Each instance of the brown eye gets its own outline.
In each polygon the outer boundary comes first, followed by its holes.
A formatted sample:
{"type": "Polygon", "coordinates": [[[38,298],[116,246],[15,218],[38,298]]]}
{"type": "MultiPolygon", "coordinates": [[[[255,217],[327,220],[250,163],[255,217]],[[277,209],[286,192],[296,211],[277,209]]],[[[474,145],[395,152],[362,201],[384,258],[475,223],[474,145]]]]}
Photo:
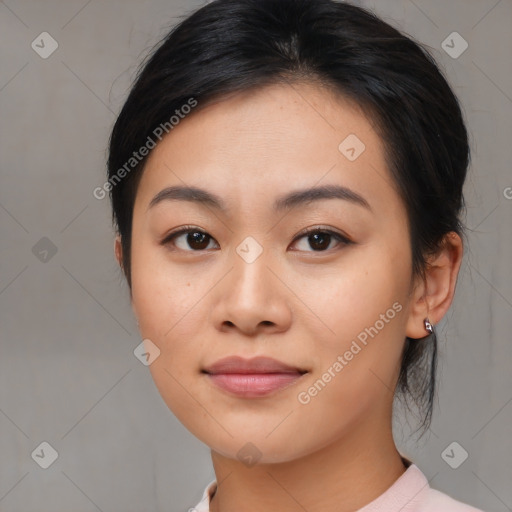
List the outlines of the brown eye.
{"type": "Polygon", "coordinates": [[[209,242],[214,239],[205,232],[195,228],[191,228],[187,227],[168,236],[162,241],[162,245],[171,245],[181,250],[191,252],[207,250],[209,242]]]}
{"type": "Polygon", "coordinates": [[[208,234],[201,232],[195,231],[193,232],[189,232],[186,237],[186,243],[188,243],[190,247],[195,249],[202,250],[206,249],[208,245],[210,238],[208,234]]]}
{"type": "MultiPolygon", "coordinates": [[[[314,228],[307,231],[294,240],[299,240],[305,237],[308,241],[308,246],[314,250],[311,252],[324,252],[329,249],[330,246],[333,239],[338,242],[338,245],[347,245],[352,243],[349,239],[338,233],[327,229],[314,228]]],[[[310,253],[307,249],[300,249],[310,253]]]]}

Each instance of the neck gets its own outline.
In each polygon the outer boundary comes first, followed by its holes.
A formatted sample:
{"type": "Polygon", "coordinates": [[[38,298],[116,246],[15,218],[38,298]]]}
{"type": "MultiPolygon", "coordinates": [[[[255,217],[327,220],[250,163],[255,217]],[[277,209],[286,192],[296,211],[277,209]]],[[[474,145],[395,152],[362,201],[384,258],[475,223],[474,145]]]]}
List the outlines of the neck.
{"type": "Polygon", "coordinates": [[[310,512],[352,512],[365,506],[386,491],[406,470],[393,439],[390,419],[386,423],[386,428],[376,428],[375,422],[369,421],[321,449],[302,458],[281,463],[263,464],[247,467],[238,460],[227,458],[212,450],[212,460],[218,486],[210,504],[210,512],[231,512],[235,510],[250,510],[254,512],[277,510],[284,512],[295,512],[301,509],[310,512]]]}

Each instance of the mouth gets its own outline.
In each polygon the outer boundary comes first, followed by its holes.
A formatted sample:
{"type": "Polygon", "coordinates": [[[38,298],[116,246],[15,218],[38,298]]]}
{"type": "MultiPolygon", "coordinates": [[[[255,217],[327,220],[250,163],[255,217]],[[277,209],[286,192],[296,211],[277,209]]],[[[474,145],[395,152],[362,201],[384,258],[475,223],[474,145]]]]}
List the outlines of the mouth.
{"type": "Polygon", "coordinates": [[[259,357],[247,359],[237,356],[231,356],[220,360],[206,368],[201,370],[215,386],[233,395],[246,398],[252,398],[263,397],[293,385],[304,375],[309,372],[304,369],[289,365],[277,360],[266,357],[259,357]]]}

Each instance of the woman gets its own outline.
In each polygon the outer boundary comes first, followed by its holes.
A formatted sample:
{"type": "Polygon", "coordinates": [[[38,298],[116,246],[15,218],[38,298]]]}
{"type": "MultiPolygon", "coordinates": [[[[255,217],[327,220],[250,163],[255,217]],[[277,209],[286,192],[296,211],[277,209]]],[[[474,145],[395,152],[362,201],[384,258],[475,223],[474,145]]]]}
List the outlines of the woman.
{"type": "Polygon", "coordinates": [[[110,143],[109,184],[116,230],[115,255],[126,277],[152,377],[166,404],[187,429],[210,447],[216,479],[208,484],[195,511],[241,511],[477,511],[432,488],[420,469],[397,450],[391,430],[394,397],[412,398],[423,412],[422,431],[430,426],[435,386],[437,347],[435,326],[450,308],[463,253],[462,191],[470,156],[466,130],[458,101],[430,55],[416,43],[364,9],[330,0],[215,0],[177,24],[144,65],[114,126],[110,143]]]}

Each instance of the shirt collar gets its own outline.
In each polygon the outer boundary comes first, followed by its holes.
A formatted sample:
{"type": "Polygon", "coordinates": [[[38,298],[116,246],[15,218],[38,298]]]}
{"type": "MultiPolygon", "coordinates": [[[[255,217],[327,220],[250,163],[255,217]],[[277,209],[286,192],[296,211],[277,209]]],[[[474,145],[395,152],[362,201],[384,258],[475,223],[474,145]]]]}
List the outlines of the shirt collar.
{"type": "MultiPolygon", "coordinates": [[[[426,477],[418,467],[409,460],[402,456],[402,460],[407,469],[386,491],[374,500],[356,512],[383,512],[391,510],[399,510],[402,512],[413,512],[418,510],[419,504],[423,502],[426,494],[430,486],[426,477]]],[[[200,502],[193,510],[193,512],[209,512],[209,508],[210,502],[217,488],[217,483],[214,478],[205,488],[200,502]]]]}

